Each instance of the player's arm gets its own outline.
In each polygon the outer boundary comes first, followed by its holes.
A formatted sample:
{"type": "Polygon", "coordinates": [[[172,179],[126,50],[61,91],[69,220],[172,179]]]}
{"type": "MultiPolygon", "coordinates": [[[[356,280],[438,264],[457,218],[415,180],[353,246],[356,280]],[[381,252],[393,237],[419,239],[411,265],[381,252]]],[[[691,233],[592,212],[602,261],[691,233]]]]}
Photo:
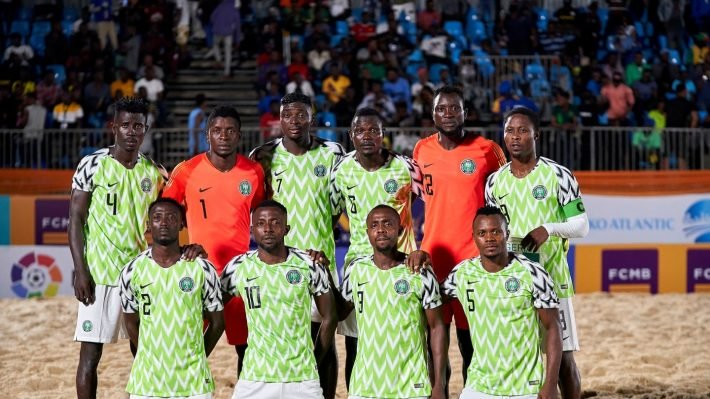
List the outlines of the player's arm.
{"type": "Polygon", "coordinates": [[[559,370],[562,354],[562,349],[561,330],[559,318],[559,312],[557,308],[538,308],[537,310],[540,321],[546,331],[546,371],[545,380],[538,397],[546,399],[553,398],[557,398],[557,390],[559,370]]]}
{"type": "Polygon", "coordinates": [[[340,290],[333,290],[334,300],[335,298],[337,312],[339,321],[345,320],[354,309],[353,297],[352,292],[351,273],[354,265],[354,261],[351,261],[345,268],[343,279],[340,290]]]}
{"type": "Polygon", "coordinates": [[[442,302],[439,290],[439,285],[435,275],[429,267],[423,269],[421,275],[423,286],[422,303],[428,323],[430,337],[429,342],[430,348],[432,355],[434,377],[431,398],[445,398],[446,370],[449,341],[447,331],[444,324],[441,309],[442,302]]]}
{"type": "Polygon", "coordinates": [[[168,181],[161,194],[162,197],[171,198],[175,200],[179,203],[185,205],[185,189],[187,178],[189,178],[189,174],[187,170],[187,166],[185,162],[182,162],[175,167],[169,177],[168,181]]]}
{"type": "Polygon", "coordinates": [[[331,274],[321,265],[312,261],[311,268],[311,273],[310,290],[322,319],[321,325],[314,343],[314,351],[317,363],[320,363],[328,350],[332,344],[337,323],[335,302],[327,275],[331,274]]]}
{"type": "Polygon", "coordinates": [[[422,272],[425,267],[431,266],[431,258],[428,252],[421,250],[416,250],[407,255],[405,262],[407,267],[411,272],[416,274],[422,272]]]}
{"type": "Polygon", "coordinates": [[[75,298],[86,305],[94,303],[95,299],[95,294],[94,290],[95,286],[93,279],[89,271],[85,256],[85,239],[83,230],[88,218],[88,211],[92,193],[75,188],[72,190],[70,202],[70,217],[68,231],[70,248],[75,270],[74,284],[75,298]]]}
{"type": "Polygon", "coordinates": [[[222,293],[220,280],[213,265],[209,261],[197,260],[202,265],[205,276],[202,293],[203,313],[204,319],[208,320],[208,326],[204,333],[204,346],[206,356],[209,356],[219,340],[225,328],[223,314],[222,293]]]}
{"type": "Polygon", "coordinates": [[[140,321],[138,312],[139,306],[138,300],[132,288],[131,281],[135,259],[125,267],[121,272],[119,289],[125,329],[131,342],[136,348],[138,346],[139,332],[139,325],[140,321]]]}

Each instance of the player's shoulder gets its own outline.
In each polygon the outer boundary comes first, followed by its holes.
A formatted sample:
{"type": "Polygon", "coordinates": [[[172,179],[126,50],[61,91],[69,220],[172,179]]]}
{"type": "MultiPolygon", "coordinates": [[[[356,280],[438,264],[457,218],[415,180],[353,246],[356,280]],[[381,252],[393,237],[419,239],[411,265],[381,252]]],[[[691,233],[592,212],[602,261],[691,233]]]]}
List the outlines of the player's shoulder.
{"type": "Polygon", "coordinates": [[[148,248],[135,256],[124,266],[123,271],[124,274],[132,274],[136,268],[138,266],[142,264],[147,260],[152,260],[151,248],[148,248]]]}
{"type": "Polygon", "coordinates": [[[571,170],[564,166],[551,159],[544,157],[540,157],[538,162],[540,166],[546,169],[550,170],[559,176],[566,175],[572,175],[571,170]]]}
{"type": "Polygon", "coordinates": [[[283,138],[276,138],[253,149],[249,154],[249,158],[258,162],[268,159],[272,158],[277,148],[280,144],[283,138]]]}
{"type": "Polygon", "coordinates": [[[355,154],[356,156],[356,151],[352,151],[347,153],[342,157],[338,160],[334,166],[334,173],[338,173],[338,171],[340,171],[352,166],[352,163],[356,161],[355,154]]]}
{"type": "Polygon", "coordinates": [[[422,151],[426,151],[428,149],[432,148],[438,144],[438,138],[436,132],[426,137],[419,139],[416,143],[413,150],[413,154],[417,154],[422,151]]]}
{"type": "Polygon", "coordinates": [[[203,161],[205,156],[203,152],[189,159],[183,161],[179,163],[174,167],[170,176],[172,177],[179,176],[183,176],[188,177],[203,161]]]}
{"type": "Polygon", "coordinates": [[[363,255],[353,258],[350,262],[346,267],[347,268],[356,267],[354,266],[365,264],[370,264],[368,263],[372,261],[372,256],[368,255],[363,255]]]}
{"type": "Polygon", "coordinates": [[[547,272],[542,265],[535,261],[531,260],[522,254],[514,254],[515,260],[520,263],[529,274],[535,284],[541,285],[541,282],[545,280],[545,277],[550,278],[547,272]]]}
{"type": "Polygon", "coordinates": [[[500,176],[504,173],[510,173],[511,162],[508,162],[502,166],[498,169],[491,173],[491,174],[488,178],[488,180],[489,184],[493,184],[496,180],[500,176]]]}
{"type": "Polygon", "coordinates": [[[77,170],[84,170],[88,168],[94,168],[98,167],[99,162],[110,155],[109,148],[103,148],[96,151],[91,154],[84,156],[80,161],[78,165],[77,170]]]}
{"type": "Polygon", "coordinates": [[[309,265],[315,264],[314,260],[312,259],[306,251],[293,247],[287,247],[291,256],[296,263],[309,265]]]}
{"type": "Polygon", "coordinates": [[[214,271],[216,271],[216,269],[214,265],[207,259],[201,257],[197,257],[196,259],[195,257],[194,263],[198,265],[206,274],[210,274],[214,271]]]}

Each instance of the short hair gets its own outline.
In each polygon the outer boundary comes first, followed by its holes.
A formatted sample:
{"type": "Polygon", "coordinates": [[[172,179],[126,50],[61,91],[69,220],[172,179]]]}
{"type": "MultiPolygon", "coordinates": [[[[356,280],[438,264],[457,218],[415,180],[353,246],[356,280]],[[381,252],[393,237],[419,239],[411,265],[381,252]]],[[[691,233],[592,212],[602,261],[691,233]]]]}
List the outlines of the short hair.
{"type": "Polygon", "coordinates": [[[200,93],[195,96],[195,103],[198,107],[199,106],[206,102],[206,97],[204,94],[200,93]]]}
{"type": "Polygon", "coordinates": [[[474,217],[474,222],[480,216],[497,216],[501,217],[507,229],[508,225],[507,219],[503,213],[502,213],[501,209],[495,206],[486,205],[478,209],[474,217]]]}
{"type": "Polygon", "coordinates": [[[351,127],[352,125],[357,118],[364,117],[373,117],[377,118],[380,122],[380,123],[384,124],[384,121],[382,117],[378,111],[372,108],[366,107],[357,110],[354,115],[351,123],[351,127]]]}
{"type": "Polygon", "coordinates": [[[539,133],[540,129],[540,118],[537,112],[534,111],[529,108],[522,106],[516,106],[510,110],[505,113],[503,120],[504,125],[513,115],[523,115],[527,117],[532,122],[534,129],[534,133],[539,133]]]}
{"type": "Polygon", "coordinates": [[[280,101],[281,106],[283,106],[294,103],[300,103],[306,105],[310,108],[313,104],[311,98],[301,93],[297,92],[287,93],[280,101]]]}
{"type": "Polygon", "coordinates": [[[399,212],[394,208],[388,205],[384,204],[379,204],[370,210],[367,215],[368,219],[373,212],[380,210],[386,210],[390,211],[396,215],[399,222],[399,212]]]}
{"type": "Polygon", "coordinates": [[[147,120],[148,112],[148,105],[143,99],[136,97],[122,97],[116,102],[115,111],[114,117],[118,117],[121,112],[124,112],[134,114],[142,114],[147,120]]]}
{"type": "Polygon", "coordinates": [[[434,98],[435,98],[442,94],[454,94],[458,96],[461,100],[462,102],[465,101],[463,90],[459,87],[451,85],[444,85],[436,90],[434,93],[434,98]]]}
{"type": "Polygon", "coordinates": [[[167,197],[159,197],[149,205],[148,214],[150,215],[155,206],[162,204],[168,204],[172,205],[177,208],[181,217],[183,224],[187,223],[186,222],[186,211],[184,207],[178,202],[175,199],[167,197]]]}
{"type": "Polygon", "coordinates": [[[275,208],[280,210],[286,217],[288,214],[287,208],[279,202],[271,199],[267,199],[259,203],[252,211],[252,216],[256,211],[257,210],[263,208],[275,208]]]}
{"type": "Polygon", "coordinates": [[[211,126],[215,119],[219,117],[226,118],[233,118],[236,122],[239,128],[241,128],[241,120],[240,115],[236,108],[232,106],[226,105],[220,105],[215,108],[209,115],[207,121],[207,127],[211,126]]]}

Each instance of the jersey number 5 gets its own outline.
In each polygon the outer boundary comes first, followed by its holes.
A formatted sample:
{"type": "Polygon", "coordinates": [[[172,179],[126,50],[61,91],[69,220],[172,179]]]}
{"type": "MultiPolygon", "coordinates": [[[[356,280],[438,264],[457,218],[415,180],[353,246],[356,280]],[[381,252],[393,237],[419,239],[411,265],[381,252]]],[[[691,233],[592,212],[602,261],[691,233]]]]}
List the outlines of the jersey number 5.
{"type": "Polygon", "coordinates": [[[470,312],[474,312],[475,310],[475,305],[473,296],[474,290],[472,289],[467,289],[466,292],[466,298],[468,305],[468,311],[470,312]]]}

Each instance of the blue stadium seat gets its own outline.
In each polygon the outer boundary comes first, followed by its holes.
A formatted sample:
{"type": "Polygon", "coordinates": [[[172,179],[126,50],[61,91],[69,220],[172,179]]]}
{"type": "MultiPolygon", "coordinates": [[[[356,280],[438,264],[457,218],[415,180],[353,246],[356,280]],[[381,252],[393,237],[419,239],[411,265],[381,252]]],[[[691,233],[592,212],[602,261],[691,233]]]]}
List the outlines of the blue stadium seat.
{"type": "Polygon", "coordinates": [[[488,54],[481,50],[474,50],[474,63],[475,61],[477,71],[479,75],[485,78],[490,77],[495,71],[495,67],[492,62],[488,54]]]}
{"type": "Polygon", "coordinates": [[[324,94],[317,94],[314,99],[315,104],[317,108],[318,109],[322,109],[326,101],[326,98],[324,94]]]}
{"type": "Polygon", "coordinates": [[[58,64],[49,64],[51,65],[47,65],[46,69],[49,71],[53,71],[54,73],[55,80],[58,85],[63,86],[63,85],[66,80],[66,73],[64,65],[58,64]]]}
{"type": "Polygon", "coordinates": [[[362,20],[363,7],[353,7],[351,10],[351,15],[353,18],[355,22],[361,22],[362,20]]]}
{"type": "Polygon", "coordinates": [[[340,42],[346,35],[335,34],[331,36],[330,45],[330,47],[334,47],[338,46],[340,42]]]}
{"type": "Polygon", "coordinates": [[[318,129],[316,133],[316,136],[324,140],[329,141],[337,142],[338,140],[338,136],[335,130],[329,129],[318,129]]]}
{"type": "Polygon", "coordinates": [[[73,7],[69,7],[65,6],[63,12],[63,20],[65,21],[69,21],[73,22],[80,18],[80,14],[79,10],[73,7]]]}
{"type": "Polygon", "coordinates": [[[435,63],[429,67],[429,79],[433,84],[437,84],[441,82],[440,75],[441,70],[445,69],[449,69],[448,68],[445,64],[435,63]]]}
{"type": "Polygon", "coordinates": [[[28,43],[33,50],[34,50],[35,54],[41,57],[44,56],[45,50],[45,46],[44,35],[40,36],[36,35],[33,34],[30,38],[28,43]]]}
{"type": "Polygon", "coordinates": [[[471,42],[479,44],[488,37],[485,26],[483,22],[479,20],[474,20],[476,21],[471,21],[467,24],[466,35],[471,42]]]}
{"type": "Polygon", "coordinates": [[[658,44],[660,49],[663,50],[668,48],[667,43],[667,37],[664,35],[658,35],[658,44]]]}
{"type": "Polygon", "coordinates": [[[538,63],[531,63],[525,67],[525,76],[528,81],[532,81],[533,80],[542,78],[546,80],[546,75],[544,67],[538,63]]]}
{"type": "Polygon", "coordinates": [[[601,32],[605,32],[609,17],[609,12],[608,8],[598,8],[597,13],[601,23],[601,32]]]}
{"type": "Polygon", "coordinates": [[[645,37],[646,35],[644,24],[638,21],[634,23],[634,26],[638,37],[641,38],[645,37]]]}
{"type": "Polygon", "coordinates": [[[17,11],[16,20],[28,21],[31,19],[32,15],[32,11],[30,7],[28,6],[23,6],[17,11]]]}
{"type": "Polygon", "coordinates": [[[32,25],[32,34],[33,36],[38,35],[43,37],[47,35],[51,30],[51,23],[48,21],[35,21],[32,25]]]}
{"type": "Polygon", "coordinates": [[[671,64],[677,65],[681,64],[682,60],[677,49],[665,49],[668,53],[669,60],[671,64]]]}
{"type": "Polygon", "coordinates": [[[349,32],[349,27],[347,22],[343,20],[340,20],[336,21],[335,29],[335,33],[339,35],[347,35],[349,32]]]}
{"type": "Polygon", "coordinates": [[[542,32],[546,32],[548,27],[549,19],[549,11],[544,8],[535,8],[534,10],[537,15],[537,19],[536,24],[538,31],[542,32]]]}
{"type": "Polygon", "coordinates": [[[462,36],[464,32],[463,31],[463,26],[461,22],[459,21],[446,21],[443,27],[446,32],[453,37],[462,36]]]}
{"type": "Polygon", "coordinates": [[[15,32],[18,33],[24,38],[28,37],[30,33],[30,25],[28,21],[24,20],[16,20],[12,22],[11,27],[11,32],[15,32]]]}

